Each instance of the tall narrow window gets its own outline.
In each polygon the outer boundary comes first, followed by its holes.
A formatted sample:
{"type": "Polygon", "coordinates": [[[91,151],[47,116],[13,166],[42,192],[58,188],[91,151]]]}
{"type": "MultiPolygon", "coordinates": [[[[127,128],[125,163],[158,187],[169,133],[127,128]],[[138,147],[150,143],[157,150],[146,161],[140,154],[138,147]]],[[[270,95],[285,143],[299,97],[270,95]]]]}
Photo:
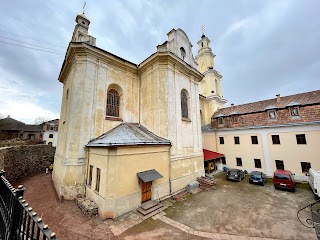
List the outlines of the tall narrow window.
{"type": "Polygon", "coordinates": [[[220,144],[224,144],[224,137],[219,137],[220,143],[220,144]]]}
{"type": "Polygon", "coordinates": [[[234,137],[234,144],[240,144],[240,140],[239,137],[234,137]]]}
{"type": "Polygon", "coordinates": [[[284,170],[284,164],[282,160],[275,160],[276,168],[276,169],[283,170],[284,170]]]}
{"type": "Polygon", "coordinates": [[[180,49],[182,59],[184,60],[186,55],[186,52],[184,48],[182,46],[180,49]]]}
{"type": "Polygon", "coordinates": [[[261,168],[261,160],[259,159],[254,159],[255,167],[256,168],[261,168]]]}
{"type": "Polygon", "coordinates": [[[240,158],[236,158],[237,166],[242,166],[242,159],[240,158]]]}
{"type": "Polygon", "coordinates": [[[88,185],[91,186],[92,184],[92,179],[93,167],[94,166],[90,165],[89,170],[88,185]]]}
{"type": "Polygon", "coordinates": [[[181,91],[181,109],[182,117],[184,118],[188,118],[188,99],[187,94],[183,91],[181,91]]]}
{"type": "Polygon", "coordinates": [[[107,104],[106,115],[108,116],[119,117],[119,112],[120,100],[120,96],[118,92],[114,89],[110,89],[108,92],[107,97],[107,104]]]}
{"type": "Polygon", "coordinates": [[[98,193],[99,192],[100,182],[100,168],[97,168],[96,177],[96,185],[95,189],[98,193]]]}

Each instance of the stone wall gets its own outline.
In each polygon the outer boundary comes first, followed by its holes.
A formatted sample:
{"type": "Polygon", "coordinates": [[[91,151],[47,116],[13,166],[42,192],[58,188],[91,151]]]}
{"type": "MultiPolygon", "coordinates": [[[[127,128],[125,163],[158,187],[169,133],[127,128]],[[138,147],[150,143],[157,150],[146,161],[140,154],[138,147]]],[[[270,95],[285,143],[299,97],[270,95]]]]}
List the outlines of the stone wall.
{"type": "Polygon", "coordinates": [[[23,145],[19,146],[0,148],[0,169],[4,169],[6,172],[5,176],[9,181],[13,181],[18,179],[24,177],[30,176],[41,172],[45,172],[45,168],[49,167],[51,163],[54,160],[55,148],[48,145],[23,145]]]}

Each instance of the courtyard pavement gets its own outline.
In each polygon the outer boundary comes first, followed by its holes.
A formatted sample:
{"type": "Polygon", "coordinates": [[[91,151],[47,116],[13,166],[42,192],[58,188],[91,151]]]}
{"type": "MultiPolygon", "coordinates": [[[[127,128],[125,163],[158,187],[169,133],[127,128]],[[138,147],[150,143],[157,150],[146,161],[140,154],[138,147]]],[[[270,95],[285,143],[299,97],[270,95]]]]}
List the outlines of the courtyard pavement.
{"type": "Polygon", "coordinates": [[[50,228],[57,233],[58,239],[106,239],[127,240],[150,239],[168,240],[177,239],[195,240],[206,239],[255,240],[259,239],[270,240],[278,239],[293,240],[317,240],[314,229],[305,228],[298,220],[296,214],[300,208],[314,201],[314,196],[308,187],[298,188],[295,193],[284,191],[275,190],[272,184],[262,186],[250,185],[245,178],[241,183],[225,181],[223,173],[217,177],[217,189],[213,191],[202,191],[196,194],[186,194],[183,201],[176,202],[164,212],[155,216],[151,219],[143,221],[133,212],[114,220],[101,221],[98,217],[91,219],[85,218],[73,201],[65,201],[61,203],[57,200],[51,179],[50,174],[41,174],[16,182],[14,186],[21,183],[26,187],[25,199],[39,214],[43,215],[44,222],[49,224],[50,228]]]}

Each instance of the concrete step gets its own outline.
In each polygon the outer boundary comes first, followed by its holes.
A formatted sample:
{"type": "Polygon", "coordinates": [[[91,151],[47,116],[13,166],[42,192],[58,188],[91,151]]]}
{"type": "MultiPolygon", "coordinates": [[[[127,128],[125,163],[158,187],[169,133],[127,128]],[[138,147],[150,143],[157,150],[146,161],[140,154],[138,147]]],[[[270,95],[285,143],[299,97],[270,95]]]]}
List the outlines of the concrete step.
{"type": "Polygon", "coordinates": [[[150,200],[141,204],[141,208],[145,210],[149,210],[148,209],[153,207],[157,205],[158,203],[159,202],[154,200],[150,200]]]}
{"type": "Polygon", "coordinates": [[[150,213],[146,215],[141,214],[140,212],[136,211],[136,214],[143,220],[145,220],[159,213],[165,209],[165,207],[161,206],[161,207],[150,213]]]}
{"type": "Polygon", "coordinates": [[[161,207],[163,207],[163,205],[159,203],[153,207],[149,208],[150,209],[145,210],[141,207],[140,207],[136,210],[141,213],[141,214],[145,216],[146,215],[156,210],[161,207]]]}

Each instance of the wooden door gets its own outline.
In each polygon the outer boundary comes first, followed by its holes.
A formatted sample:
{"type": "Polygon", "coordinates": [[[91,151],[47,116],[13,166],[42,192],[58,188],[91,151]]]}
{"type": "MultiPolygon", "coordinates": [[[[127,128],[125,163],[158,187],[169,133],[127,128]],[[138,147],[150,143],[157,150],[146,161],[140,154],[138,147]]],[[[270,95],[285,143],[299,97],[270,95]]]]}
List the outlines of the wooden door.
{"type": "Polygon", "coordinates": [[[142,203],[147,201],[151,200],[151,183],[152,183],[151,181],[146,183],[142,181],[141,182],[142,198],[142,203]]]}

